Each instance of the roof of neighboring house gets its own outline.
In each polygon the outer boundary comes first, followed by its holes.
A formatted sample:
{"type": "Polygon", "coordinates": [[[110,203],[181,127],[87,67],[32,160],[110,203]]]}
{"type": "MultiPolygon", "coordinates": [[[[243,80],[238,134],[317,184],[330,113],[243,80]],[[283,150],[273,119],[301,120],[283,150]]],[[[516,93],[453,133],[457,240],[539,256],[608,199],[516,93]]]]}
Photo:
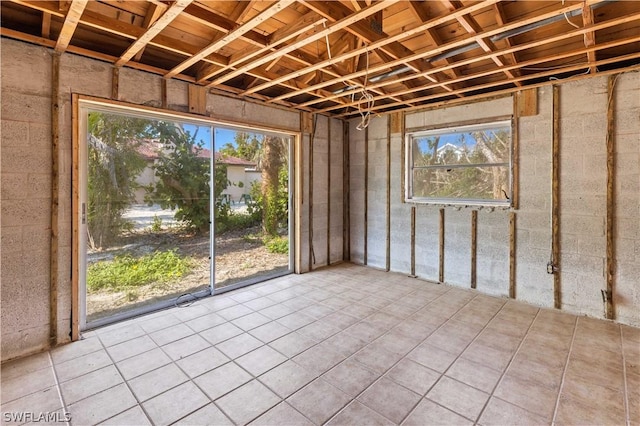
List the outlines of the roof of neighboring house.
{"type": "MultiPolygon", "coordinates": [[[[162,143],[156,140],[142,140],[137,148],[138,153],[146,160],[154,160],[159,158],[159,154],[164,148],[162,143]]],[[[255,167],[257,163],[240,158],[224,154],[219,152],[215,152],[215,161],[224,164],[234,166],[255,167]]],[[[203,158],[210,158],[211,154],[210,150],[206,148],[200,148],[197,154],[198,157],[203,158]]]]}

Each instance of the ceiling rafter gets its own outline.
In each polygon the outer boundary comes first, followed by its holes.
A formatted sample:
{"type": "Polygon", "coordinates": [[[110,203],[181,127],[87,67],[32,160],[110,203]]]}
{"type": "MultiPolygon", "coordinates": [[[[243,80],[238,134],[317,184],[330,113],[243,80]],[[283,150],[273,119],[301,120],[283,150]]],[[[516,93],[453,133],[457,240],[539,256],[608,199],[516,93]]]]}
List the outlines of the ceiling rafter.
{"type": "MultiPolygon", "coordinates": [[[[635,52],[629,54],[617,57],[596,61],[595,66],[604,65],[621,62],[636,60],[640,58],[640,52],[635,52]]],[[[497,87],[504,86],[505,81],[497,81],[456,90],[461,93],[465,93],[475,91],[480,91],[497,87]]],[[[516,78],[519,81],[523,81],[543,78],[548,77],[552,77],[557,74],[557,70],[549,70],[516,78]]],[[[445,94],[435,94],[414,99],[417,101],[430,101],[448,96],[445,94]]],[[[370,112],[402,106],[397,103],[389,103],[384,105],[376,106],[370,109],[370,112]]],[[[569,66],[563,69],[563,72],[579,71],[585,68],[583,64],[573,66],[569,66]]],[[[348,117],[354,113],[344,113],[337,116],[340,117],[348,117]]],[[[634,67],[640,70],[640,65],[635,64],[634,67]]],[[[518,88],[513,88],[508,91],[518,90],[518,88]]]]}
{"type": "MultiPolygon", "coordinates": [[[[165,10],[166,10],[166,6],[164,4],[161,6],[155,3],[150,3],[149,8],[143,22],[142,27],[146,29],[150,28],[160,17],[165,10]]],[[[134,56],[134,61],[140,61],[146,47],[147,46],[143,46],[138,53],[134,56]]]]}
{"type": "MultiPolygon", "coordinates": [[[[424,2],[412,0],[408,2],[410,10],[419,21],[421,23],[427,22],[430,18],[423,5],[424,2]]],[[[433,45],[437,46],[442,44],[442,40],[434,28],[428,28],[425,33],[425,34],[433,45]]],[[[460,76],[457,68],[452,68],[447,73],[450,78],[455,78],[460,76]]],[[[449,64],[453,62],[449,57],[444,59],[432,62],[437,66],[442,63],[449,64]]]]}
{"type": "MultiPolygon", "coordinates": [[[[508,21],[505,14],[503,4],[501,3],[496,3],[494,6],[496,19],[497,23],[501,26],[506,25],[508,21]]],[[[510,59],[512,65],[518,64],[518,60],[514,52],[504,56],[510,59]]],[[[512,44],[509,38],[505,38],[503,41],[507,47],[512,47],[512,44]]],[[[519,76],[521,71],[517,70],[519,71],[514,71],[515,74],[519,76]]]]}
{"type": "MultiPolygon", "coordinates": [[[[470,13],[473,11],[481,9],[501,0],[485,0],[484,2],[475,4],[446,15],[435,18],[415,28],[403,32],[397,35],[379,41],[367,47],[353,50],[331,60],[320,62],[309,68],[289,74],[271,82],[273,84],[278,84],[283,81],[305,74],[314,70],[322,68],[332,63],[340,61],[352,56],[359,55],[371,49],[413,36],[426,30],[454,19],[460,14],[470,13]]],[[[414,54],[410,56],[387,63],[370,67],[369,72],[372,73],[392,68],[393,66],[406,64],[407,61],[420,59],[440,53],[446,49],[438,47],[428,51],[414,54]]],[[[343,76],[342,79],[353,79],[363,76],[367,73],[363,71],[357,71],[349,75],[343,76]]],[[[340,79],[326,81],[312,87],[315,89],[339,83],[340,79]]],[[[301,93],[294,92],[282,95],[273,99],[285,99],[301,93]]],[[[457,43],[468,43],[468,40],[463,40],[457,43]]],[[[422,74],[431,74],[428,69],[422,74]]]]}
{"type": "MultiPolygon", "coordinates": [[[[594,16],[592,8],[585,3],[582,9],[582,17],[584,26],[589,26],[594,24],[594,16]]],[[[587,48],[595,45],[596,42],[595,37],[595,31],[589,31],[584,34],[584,44],[587,48]]],[[[589,70],[592,74],[596,72],[596,67],[594,64],[596,61],[596,51],[591,51],[587,53],[587,58],[589,65],[589,70]]]]}
{"type": "MultiPolygon", "coordinates": [[[[463,15],[456,18],[461,25],[469,34],[476,35],[482,32],[482,28],[471,15],[463,15]]],[[[497,48],[491,40],[477,36],[475,39],[479,46],[486,52],[491,52],[497,50],[497,48]]],[[[441,0],[451,11],[462,8],[463,6],[460,0],[441,0]]],[[[498,67],[505,67],[505,62],[497,56],[493,56],[492,59],[498,67]]],[[[514,79],[515,75],[509,71],[503,71],[508,78],[514,79]]],[[[514,84],[520,86],[522,85],[514,80],[514,84]]]]}
{"type": "MultiPolygon", "coordinates": [[[[606,21],[596,24],[593,27],[581,29],[575,29],[571,31],[547,38],[538,40],[499,51],[488,53],[477,58],[469,59],[456,63],[456,65],[464,65],[472,63],[476,60],[486,60],[492,55],[513,53],[530,49],[549,43],[552,43],[582,35],[587,31],[609,28],[619,24],[633,21],[640,20],[640,13],[635,13],[627,16],[606,21]]],[[[574,56],[587,53],[590,50],[597,50],[619,46],[638,42],[638,38],[631,38],[620,41],[616,41],[598,46],[597,49],[594,47],[584,50],[579,49],[568,52],[531,60],[506,67],[508,69],[514,69],[574,56]]],[[[492,69],[480,73],[464,76],[459,78],[454,81],[460,83],[471,80],[490,75],[503,73],[501,69],[492,69]]],[[[328,112],[343,107],[343,104],[318,110],[321,112],[328,112]]],[[[334,95],[324,100],[334,99],[341,96],[350,94],[352,92],[346,92],[340,95],[334,95]]],[[[390,84],[389,82],[381,82],[374,86],[382,86],[390,84]]],[[[299,105],[302,106],[308,106],[316,102],[307,102],[299,105]]],[[[397,94],[404,94],[406,91],[401,91],[397,94]]],[[[504,85],[504,80],[497,82],[504,85]]],[[[450,66],[440,68],[446,68],[450,66]]]]}
{"type": "Polygon", "coordinates": [[[185,7],[189,5],[194,0],[176,0],[163,14],[160,18],[147,29],[144,32],[121,56],[115,64],[117,66],[121,66],[128,62],[131,59],[155,37],[176,18],[178,17],[185,7]]]}
{"type": "Polygon", "coordinates": [[[208,55],[217,51],[256,27],[284,9],[297,0],[279,0],[257,15],[228,33],[220,37],[191,57],[177,65],[165,75],[165,78],[170,78],[175,75],[201,60],[208,55]]]}
{"type": "Polygon", "coordinates": [[[250,12],[257,0],[248,0],[246,1],[238,1],[234,9],[229,16],[230,21],[238,22],[242,23],[246,17],[250,12]]]}
{"type": "Polygon", "coordinates": [[[64,52],[67,48],[71,40],[87,4],[88,0],[73,0],[67,7],[63,7],[63,9],[67,9],[63,25],[57,40],[54,50],[60,53],[64,52]]]}
{"type": "MultiPolygon", "coordinates": [[[[333,22],[350,15],[352,12],[349,8],[338,2],[326,2],[301,0],[301,2],[311,9],[333,22]]],[[[351,25],[344,29],[368,44],[371,44],[388,38],[389,36],[383,32],[378,33],[372,29],[361,20],[351,25]]],[[[398,59],[413,54],[413,52],[397,41],[393,41],[380,47],[384,52],[395,59],[398,59]]],[[[422,72],[430,68],[429,65],[422,62],[412,61],[408,61],[405,65],[417,72],[422,72]]],[[[444,90],[452,91],[444,82],[442,86],[444,90]]],[[[429,80],[433,82],[439,81],[436,77],[430,77],[429,80]]]]}
{"type": "Polygon", "coordinates": [[[51,14],[46,12],[42,12],[42,17],[41,34],[43,38],[50,38],[51,22],[51,14]]]}
{"type": "MultiPolygon", "coordinates": [[[[315,13],[309,13],[295,23],[291,26],[286,26],[276,31],[268,38],[267,42],[261,45],[249,52],[244,52],[233,55],[229,58],[229,63],[227,67],[216,69],[212,67],[203,69],[198,75],[197,79],[199,83],[203,83],[207,80],[227,70],[264,53],[274,51],[279,44],[284,43],[292,39],[299,37],[317,26],[317,25],[326,22],[315,13]]],[[[286,55],[288,58],[292,55],[286,55]]]]}
{"type": "Polygon", "coordinates": [[[243,66],[232,72],[218,78],[208,85],[211,86],[222,83],[246,71],[261,65],[284,53],[288,53],[314,41],[324,37],[329,34],[342,29],[358,21],[359,20],[395,3],[400,0],[383,0],[357,12],[350,16],[342,19],[330,25],[326,28],[320,31],[316,32],[301,40],[283,47],[276,52],[272,52],[248,64],[243,66]]]}

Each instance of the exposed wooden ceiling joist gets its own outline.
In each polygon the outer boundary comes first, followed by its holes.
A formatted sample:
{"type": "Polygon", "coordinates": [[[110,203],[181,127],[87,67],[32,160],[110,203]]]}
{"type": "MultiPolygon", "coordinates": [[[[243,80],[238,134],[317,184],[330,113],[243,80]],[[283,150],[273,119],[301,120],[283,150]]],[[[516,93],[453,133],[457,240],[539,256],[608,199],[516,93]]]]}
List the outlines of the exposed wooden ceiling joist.
{"type": "Polygon", "coordinates": [[[176,0],[174,4],[166,10],[162,16],[147,29],[145,31],[142,36],[137,39],[121,56],[115,65],[117,66],[121,66],[127,62],[143,48],[177,17],[193,0],[176,0]]]}
{"type": "Polygon", "coordinates": [[[279,0],[248,21],[221,37],[214,41],[208,46],[204,48],[196,54],[174,67],[171,71],[166,74],[164,78],[170,78],[180,72],[199,61],[210,54],[217,51],[256,27],[287,7],[296,0],[279,0]]]}
{"type": "Polygon", "coordinates": [[[607,0],[522,0],[518,1],[486,0],[381,1],[369,0],[318,1],[314,0],[283,0],[228,2],[213,0],[14,0],[1,2],[0,35],[84,56],[208,86],[212,91],[297,109],[350,117],[364,85],[375,103],[370,112],[385,112],[397,109],[414,109],[459,98],[475,98],[481,93],[499,93],[537,84],[548,75],[564,77],[578,72],[602,73],[639,63],[640,41],[634,38],[640,29],[640,19],[634,2],[607,0]]]}
{"type": "MultiPolygon", "coordinates": [[[[571,31],[545,39],[537,40],[523,45],[485,54],[479,58],[488,59],[492,55],[513,53],[530,49],[550,43],[553,43],[570,38],[582,35],[588,31],[595,31],[599,29],[604,29],[612,27],[622,22],[628,22],[640,20],[640,13],[636,13],[607,21],[601,22],[592,26],[571,31]]],[[[627,45],[631,45],[640,43],[640,39],[636,37],[631,37],[626,39],[618,40],[608,43],[604,43],[595,47],[572,49],[567,52],[555,53],[550,56],[545,56],[530,60],[506,67],[507,70],[512,70],[518,68],[523,68],[542,63],[546,63],[587,53],[593,51],[627,45]]],[[[491,70],[467,75],[459,78],[453,81],[455,83],[463,83],[467,81],[495,74],[503,73],[503,69],[493,69],[491,70]]],[[[327,112],[344,107],[346,105],[336,105],[336,106],[324,108],[319,112],[327,112]]],[[[464,65],[472,63],[478,58],[474,58],[455,63],[458,65],[464,65]]],[[[374,86],[383,86],[389,84],[389,82],[381,82],[374,86]]],[[[309,102],[301,104],[301,106],[308,106],[314,103],[309,102]]],[[[557,68],[554,72],[558,74],[563,71],[557,68]]],[[[355,104],[353,103],[346,103],[347,107],[355,104]]],[[[351,92],[346,92],[341,95],[347,95],[351,92]]],[[[404,90],[396,93],[404,94],[404,90]]],[[[451,66],[445,66],[440,69],[448,68],[451,66]]],[[[499,82],[504,85],[504,80],[499,82]]],[[[374,101],[380,98],[374,97],[374,101]]],[[[585,69],[585,64],[581,66],[585,69]]]]}
{"type": "Polygon", "coordinates": [[[88,0],[73,0],[68,7],[64,21],[64,23],[57,40],[55,47],[55,52],[64,52],[67,48],[71,40],[79,22],[82,14],[87,4],[88,0]]]}

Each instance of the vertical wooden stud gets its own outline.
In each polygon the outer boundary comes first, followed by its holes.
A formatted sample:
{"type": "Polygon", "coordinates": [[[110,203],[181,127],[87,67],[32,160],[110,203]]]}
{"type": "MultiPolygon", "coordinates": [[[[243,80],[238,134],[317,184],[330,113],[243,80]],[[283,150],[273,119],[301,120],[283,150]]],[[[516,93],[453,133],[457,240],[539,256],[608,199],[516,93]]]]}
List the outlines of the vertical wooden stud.
{"type": "Polygon", "coordinates": [[[477,287],[477,218],[478,210],[472,210],[471,213],[471,278],[471,288],[474,289],[477,287]]]}
{"type": "Polygon", "coordinates": [[[313,244],[314,231],[313,226],[314,226],[313,213],[313,205],[314,165],[314,141],[316,128],[317,118],[312,116],[311,123],[311,129],[309,139],[309,157],[308,162],[309,166],[308,191],[308,221],[309,225],[308,240],[308,245],[309,249],[308,258],[309,271],[312,271],[315,263],[315,256],[313,244]]]}
{"type": "Polygon", "coordinates": [[[400,194],[401,202],[405,204],[406,186],[407,173],[406,168],[407,164],[406,163],[406,122],[404,113],[400,111],[401,119],[401,169],[400,194]]]}
{"type": "Polygon", "coordinates": [[[615,319],[615,315],[613,301],[613,291],[615,283],[615,270],[616,254],[615,250],[616,206],[616,193],[615,188],[616,184],[615,161],[616,144],[615,135],[615,83],[620,74],[609,75],[607,87],[608,100],[607,109],[607,197],[606,224],[606,282],[605,305],[605,317],[608,319],[615,319]]]}
{"type": "Polygon", "coordinates": [[[331,156],[331,118],[327,118],[328,122],[327,139],[327,232],[326,253],[327,265],[331,265],[331,192],[332,188],[331,183],[331,163],[332,165],[331,156]]]}
{"type": "Polygon", "coordinates": [[[390,250],[391,228],[391,141],[392,121],[392,117],[399,115],[396,113],[389,117],[387,123],[386,160],[386,210],[385,214],[386,224],[386,249],[385,270],[390,271],[390,261],[391,255],[390,250]]]}
{"type": "Polygon", "coordinates": [[[509,256],[509,297],[515,300],[516,296],[516,213],[512,211],[509,217],[509,239],[510,243],[509,256]]]}
{"type": "Polygon", "coordinates": [[[52,57],[52,78],[51,119],[52,148],[51,177],[51,214],[50,255],[50,310],[49,345],[52,347],[56,345],[58,332],[57,328],[58,314],[58,258],[59,254],[58,233],[59,209],[59,167],[60,147],[59,143],[60,131],[59,125],[60,121],[60,108],[59,104],[60,100],[59,74],[60,70],[60,54],[54,53],[52,57]]]}
{"type": "Polygon", "coordinates": [[[350,226],[350,184],[349,143],[349,123],[345,121],[343,123],[343,261],[349,261],[351,257],[350,226]]]}
{"type": "Polygon", "coordinates": [[[295,230],[294,237],[294,272],[298,274],[302,273],[302,253],[301,249],[302,235],[302,185],[303,165],[301,153],[301,146],[303,137],[301,132],[297,134],[294,139],[294,142],[292,155],[294,168],[293,167],[294,175],[294,212],[295,216],[294,226],[295,230]]]}
{"type": "Polygon", "coordinates": [[[72,225],[71,286],[71,338],[73,342],[79,340],[79,245],[79,238],[80,234],[79,227],[80,194],[79,189],[79,122],[78,96],[74,94],[72,97],[72,207],[71,211],[72,217],[72,225]]]}
{"type": "Polygon", "coordinates": [[[368,265],[368,182],[368,176],[369,162],[368,158],[369,154],[369,128],[367,127],[363,130],[365,131],[364,148],[364,220],[364,245],[363,249],[364,257],[364,265],[368,265]]]}
{"type": "Polygon", "coordinates": [[[119,75],[120,67],[116,66],[114,66],[112,70],[112,87],[111,98],[114,100],[118,100],[119,96],[119,75]]]}
{"type": "Polygon", "coordinates": [[[439,282],[444,284],[444,272],[445,250],[445,209],[441,208],[439,212],[440,216],[439,243],[439,282]]]}
{"type": "Polygon", "coordinates": [[[415,277],[416,275],[415,261],[416,257],[415,252],[416,252],[415,243],[415,236],[416,214],[416,206],[412,204],[411,209],[411,235],[410,239],[411,249],[410,272],[410,276],[415,277]]]}
{"type": "Polygon", "coordinates": [[[552,265],[554,269],[554,307],[560,310],[562,305],[561,294],[561,284],[559,267],[560,263],[560,234],[559,211],[560,189],[559,183],[560,175],[560,121],[559,86],[553,85],[553,129],[552,152],[552,265]]]}
{"type": "Polygon", "coordinates": [[[520,114],[519,109],[517,106],[517,100],[521,96],[514,96],[514,114],[512,124],[512,128],[511,173],[512,182],[511,195],[511,205],[514,210],[519,209],[519,154],[519,124],[520,114]]]}
{"type": "Polygon", "coordinates": [[[206,87],[190,84],[188,87],[188,94],[189,112],[194,114],[205,115],[206,113],[207,89],[206,87]]]}
{"type": "Polygon", "coordinates": [[[161,107],[164,109],[168,109],[168,96],[167,91],[168,79],[163,78],[162,80],[161,78],[161,107]]]}

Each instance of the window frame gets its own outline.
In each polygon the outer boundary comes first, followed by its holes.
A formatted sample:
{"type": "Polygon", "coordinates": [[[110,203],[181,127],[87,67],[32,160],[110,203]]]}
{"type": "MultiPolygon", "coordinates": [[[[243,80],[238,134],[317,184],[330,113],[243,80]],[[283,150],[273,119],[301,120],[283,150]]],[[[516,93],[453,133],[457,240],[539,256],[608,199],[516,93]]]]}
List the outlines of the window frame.
{"type": "Polygon", "coordinates": [[[405,151],[405,170],[403,178],[405,182],[404,201],[408,203],[433,205],[478,206],[509,208],[513,207],[514,189],[514,150],[515,126],[513,114],[507,116],[495,117],[469,122],[462,122],[442,124],[425,128],[408,129],[403,140],[405,151]],[[414,141],[423,137],[461,133],[477,130],[488,129],[508,126],[510,130],[510,139],[508,149],[508,161],[499,163],[478,163],[447,165],[436,165],[415,167],[413,161],[413,155],[414,141]],[[465,169],[473,167],[506,167],[508,171],[509,190],[506,198],[497,200],[473,198],[420,197],[413,196],[414,178],[414,170],[419,169],[425,170],[443,168],[454,169],[465,169]]]}

